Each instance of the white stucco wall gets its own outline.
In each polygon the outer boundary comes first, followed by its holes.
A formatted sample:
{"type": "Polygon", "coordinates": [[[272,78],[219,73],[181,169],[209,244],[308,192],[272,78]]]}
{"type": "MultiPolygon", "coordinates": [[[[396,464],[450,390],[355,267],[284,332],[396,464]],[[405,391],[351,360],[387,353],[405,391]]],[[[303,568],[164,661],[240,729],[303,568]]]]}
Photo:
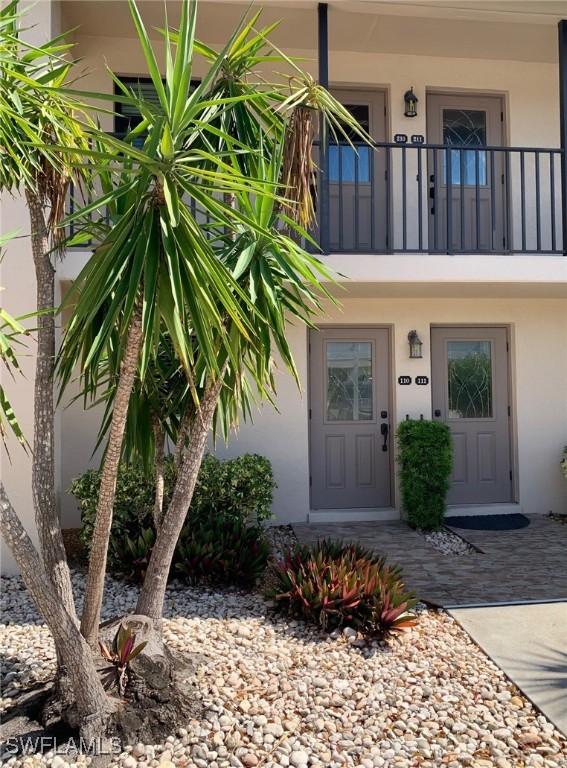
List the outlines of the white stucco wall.
{"type": "MultiPolygon", "coordinates": [[[[400,374],[431,376],[430,357],[430,327],[437,324],[456,325],[482,324],[509,325],[511,330],[511,362],[514,444],[516,459],[515,476],[517,480],[516,499],[527,514],[567,511],[567,485],[561,475],[559,461],[563,446],[567,441],[567,346],[564,341],[567,333],[567,299],[507,299],[503,294],[501,298],[367,298],[342,300],[342,310],[331,310],[320,324],[392,325],[393,367],[390,378],[394,384],[394,412],[396,425],[408,414],[412,418],[431,418],[431,386],[399,386],[396,382],[400,374]],[[410,329],[416,329],[424,343],[422,360],[409,360],[407,335],[410,329]]],[[[307,334],[303,327],[292,330],[293,350],[304,387],[300,394],[290,376],[282,373],[278,380],[279,413],[269,406],[264,406],[251,425],[246,423],[228,446],[217,445],[218,456],[231,456],[246,452],[261,452],[272,459],[278,487],[275,495],[274,512],[279,520],[305,520],[309,509],[309,472],[307,372],[308,363],[307,334]]],[[[399,496],[396,489],[395,504],[399,506],[399,496]]]]}

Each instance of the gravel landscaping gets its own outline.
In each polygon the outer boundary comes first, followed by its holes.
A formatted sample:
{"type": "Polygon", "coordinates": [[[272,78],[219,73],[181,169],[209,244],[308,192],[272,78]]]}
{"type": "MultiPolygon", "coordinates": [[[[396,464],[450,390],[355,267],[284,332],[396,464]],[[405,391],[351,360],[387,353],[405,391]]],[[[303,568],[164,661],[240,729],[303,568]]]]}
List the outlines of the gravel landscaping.
{"type": "Polygon", "coordinates": [[[297,544],[297,538],[291,525],[278,525],[276,526],[268,526],[266,529],[266,535],[269,539],[272,551],[272,555],[276,560],[281,558],[291,549],[297,544]]]}
{"type": "Polygon", "coordinates": [[[425,539],[437,550],[444,554],[451,555],[464,555],[476,552],[475,548],[460,536],[449,529],[442,529],[442,530],[423,534],[425,539]]]}
{"type": "MultiPolygon", "coordinates": [[[[394,768],[435,768],[439,766],[485,768],[519,768],[525,766],[567,767],[567,741],[534,708],[447,614],[421,609],[419,625],[406,634],[381,642],[363,642],[350,630],[328,637],[301,623],[271,615],[270,605],[258,594],[193,589],[172,585],[168,591],[165,632],[169,644],[193,656],[198,666],[197,686],[206,712],[202,720],[190,723],[159,746],[138,745],[113,758],[112,765],[128,768],[171,768],[175,765],[199,768],[302,766],[354,766],[394,768]]],[[[8,708],[25,686],[50,676],[55,659],[49,634],[40,622],[18,578],[2,579],[2,607],[5,624],[0,625],[0,651],[3,661],[3,709],[8,708]]],[[[136,588],[109,580],[105,605],[106,617],[128,611],[134,605],[136,588]]],[[[7,759],[8,766],[65,768],[64,756],[50,754],[7,759]]],[[[90,763],[90,756],[69,757],[74,766],[90,763]]],[[[74,573],[75,586],[81,587],[83,577],[74,573]]]]}

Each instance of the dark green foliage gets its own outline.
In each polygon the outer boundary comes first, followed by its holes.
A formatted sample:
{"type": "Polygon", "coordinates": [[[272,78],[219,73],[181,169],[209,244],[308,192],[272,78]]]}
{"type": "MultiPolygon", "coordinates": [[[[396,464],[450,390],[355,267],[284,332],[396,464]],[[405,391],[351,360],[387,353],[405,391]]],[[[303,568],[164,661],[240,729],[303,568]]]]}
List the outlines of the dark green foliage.
{"type": "Polygon", "coordinates": [[[270,460],[258,454],[246,454],[229,460],[220,461],[211,455],[205,456],[202,462],[191,506],[191,519],[196,520],[206,520],[220,514],[225,518],[231,518],[239,520],[262,522],[270,518],[273,492],[275,486],[270,460]]]}
{"type": "Polygon", "coordinates": [[[393,630],[407,628],[416,622],[411,610],[417,601],[405,590],[399,568],[385,564],[385,559],[359,545],[326,540],[313,547],[299,546],[273,567],[273,585],[270,589],[270,597],[275,600],[280,609],[313,622],[328,631],[346,624],[369,636],[381,636],[393,630]]]}
{"type": "Polygon", "coordinates": [[[175,573],[194,584],[204,579],[207,583],[248,587],[255,584],[264,572],[270,552],[270,547],[261,527],[257,525],[248,525],[243,521],[233,517],[216,517],[206,521],[198,521],[194,526],[186,525],[179,542],[175,558],[175,573]]]}
{"type": "Polygon", "coordinates": [[[139,535],[133,539],[126,535],[123,540],[111,540],[109,548],[112,551],[113,561],[117,562],[120,573],[136,582],[142,582],[145,576],[149,561],[152,549],[155,543],[155,532],[153,528],[142,529],[139,535]]]}
{"type": "MultiPolygon", "coordinates": [[[[134,467],[121,467],[118,477],[114,507],[111,537],[108,556],[108,563],[110,571],[124,572],[123,562],[127,539],[135,543],[143,531],[153,528],[154,482],[148,479],[142,470],[134,467]]],[[[80,539],[88,552],[94,526],[100,479],[100,470],[89,470],[73,481],[70,491],[79,503],[81,511],[81,520],[80,539]]],[[[173,486],[173,463],[168,461],[165,471],[166,496],[173,486]]]]}
{"type": "Polygon", "coordinates": [[[400,471],[400,479],[403,507],[410,525],[421,530],[437,530],[442,527],[446,506],[446,497],[449,486],[449,479],[452,468],[452,445],[450,431],[447,425],[443,423],[423,420],[410,420],[400,423],[398,430],[398,436],[400,471]]]}
{"type": "MultiPolygon", "coordinates": [[[[219,534],[219,526],[225,523],[224,536],[220,541],[225,542],[235,560],[233,572],[243,571],[243,578],[237,577],[237,583],[252,583],[257,576],[252,576],[260,566],[256,564],[256,555],[265,564],[261,557],[262,543],[259,524],[269,518],[273,493],[275,485],[270,461],[261,455],[248,454],[222,462],[210,454],[203,459],[193,499],[182,538],[184,547],[193,547],[196,553],[219,534]],[[238,530],[242,530],[242,544],[238,548],[233,540],[238,530]]],[[[110,571],[139,581],[143,579],[155,537],[153,517],[154,483],[142,470],[129,466],[122,466],[118,477],[108,561],[110,571]]],[[[93,531],[100,478],[100,471],[90,469],[72,483],[71,492],[79,502],[81,510],[81,540],[88,551],[93,531]]],[[[168,458],[165,463],[164,477],[165,481],[164,504],[165,509],[175,481],[175,469],[172,459],[168,458]]],[[[187,563],[194,559],[194,555],[181,557],[181,564],[185,573],[190,569],[187,563]]],[[[204,563],[196,568],[200,573],[194,577],[208,576],[209,567],[204,563]]],[[[214,555],[223,559],[222,545],[214,543],[214,555]]],[[[218,565],[214,571],[217,575],[224,566],[218,565]]]]}

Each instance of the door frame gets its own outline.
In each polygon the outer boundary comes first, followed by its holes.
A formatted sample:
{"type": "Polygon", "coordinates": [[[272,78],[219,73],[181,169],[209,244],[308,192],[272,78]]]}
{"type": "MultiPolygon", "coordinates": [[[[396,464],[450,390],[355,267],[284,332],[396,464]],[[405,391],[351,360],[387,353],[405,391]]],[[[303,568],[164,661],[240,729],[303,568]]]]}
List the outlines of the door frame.
{"type": "MultiPolygon", "coordinates": [[[[322,330],[353,330],[364,329],[383,330],[387,331],[388,347],[386,358],[388,362],[388,378],[389,382],[388,405],[389,442],[388,460],[390,503],[389,507],[364,508],[363,513],[372,514],[373,510],[387,510],[396,509],[395,480],[395,446],[394,437],[396,424],[394,420],[395,391],[394,382],[394,360],[393,339],[394,325],[386,323],[320,323],[313,329],[306,328],[307,366],[307,406],[308,446],[309,503],[309,513],[325,511],[313,508],[312,494],[311,452],[312,442],[312,421],[311,417],[312,403],[311,357],[310,331],[322,330]]],[[[359,509],[354,507],[332,510],[333,513],[349,515],[351,510],[359,509]]]]}
{"type": "MultiPolygon", "coordinates": [[[[504,329],[506,333],[507,352],[506,356],[508,401],[510,409],[508,435],[511,475],[511,501],[507,504],[519,503],[519,466],[517,436],[517,406],[515,394],[516,389],[515,364],[516,359],[515,352],[515,341],[514,328],[512,324],[499,322],[494,323],[486,322],[481,323],[461,322],[450,323],[446,322],[430,323],[429,342],[431,350],[432,329],[480,329],[485,328],[504,329]]],[[[452,506],[469,506],[473,507],[484,506],[490,507],[496,505],[488,503],[487,505],[472,503],[468,505],[464,504],[452,506]]],[[[433,386],[430,390],[431,400],[431,412],[433,415],[433,386]]],[[[434,372],[431,365],[431,379],[433,379],[434,372]]]]}
{"type": "MultiPolygon", "coordinates": [[[[439,143],[431,141],[431,116],[428,107],[428,96],[486,98],[499,99],[501,108],[502,142],[502,146],[510,147],[509,120],[509,93],[502,91],[497,91],[461,88],[454,88],[426,86],[425,91],[425,130],[427,143],[439,143]]],[[[506,181],[509,189],[503,191],[502,211],[503,215],[503,229],[507,247],[502,248],[502,253],[510,253],[512,238],[513,225],[512,218],[513,214],[512,197],[512,173],[506,181]]],[[[428,215],[428,236],[430,235],[429,228],[432,224],[428,215]]],[[[426,174],[429,179],[429,167],[426,174]]],[[[496,249],[494,253],[499,253],[500,249],[496,249]]]]}

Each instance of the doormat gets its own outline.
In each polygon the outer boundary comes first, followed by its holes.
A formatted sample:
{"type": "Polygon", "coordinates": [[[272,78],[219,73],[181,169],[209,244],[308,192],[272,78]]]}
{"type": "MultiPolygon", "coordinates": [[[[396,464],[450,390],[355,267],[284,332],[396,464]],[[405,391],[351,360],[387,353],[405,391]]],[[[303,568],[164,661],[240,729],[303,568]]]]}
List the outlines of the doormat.
{"type": "Polygon", "coordinates": [[[518,513],[512,514],[479,515],[459,517],[446,517],[444,521],[445,525],[455,528],[474,530],[501,531],[517,530],[529,526],[530,521],[525,515],[518,513]]]}

